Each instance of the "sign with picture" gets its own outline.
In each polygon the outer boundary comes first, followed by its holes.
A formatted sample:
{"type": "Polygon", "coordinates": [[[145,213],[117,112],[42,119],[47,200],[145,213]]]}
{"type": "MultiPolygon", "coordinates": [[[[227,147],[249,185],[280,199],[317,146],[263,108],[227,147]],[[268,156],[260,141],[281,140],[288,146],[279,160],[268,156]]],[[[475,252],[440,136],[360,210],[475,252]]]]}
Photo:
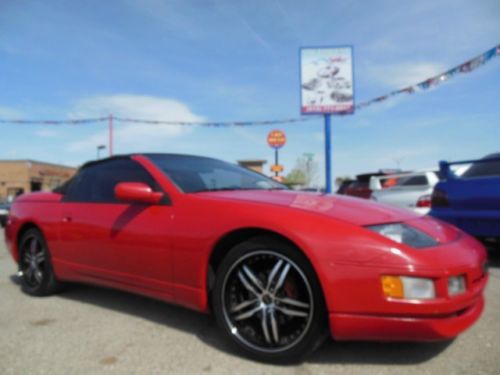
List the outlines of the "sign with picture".
{"type": "Polygon", "coordinates": [[[301,114],[317,114],[354,113],[354,108],[353,59],[352,47],[309,47],[300,49],[301,114]]]}

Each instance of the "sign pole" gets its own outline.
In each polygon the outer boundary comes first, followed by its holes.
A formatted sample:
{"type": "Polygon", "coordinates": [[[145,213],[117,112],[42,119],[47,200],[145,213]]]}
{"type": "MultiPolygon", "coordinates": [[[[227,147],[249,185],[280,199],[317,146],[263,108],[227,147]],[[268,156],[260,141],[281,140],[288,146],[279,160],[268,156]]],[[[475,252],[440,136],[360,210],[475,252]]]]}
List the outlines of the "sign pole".
{"type": "Polygon", "coordinates": [[[279,165],[279,149],[285,145],[286,141],[286,137],[285,133],[280,130],[276,129],[270,132],[267,137],[267,142],[270,147],[274,149],[274,165],[271,166],[271,170],[274,174],[274,178],[278,180],[280,179],[279,173],[284,171],[284,167],[279,165]]]}
{"type": "MultiPolygon", "coordinates": [[[[279,165],[278,160],[278,148],[275,148],[275,163],[273,164],[278,165],[279,165]]],[[[277,176],[278,178],[279,173],[277,170],[275,173],[276,178],[277,176]]]]}
{"type": "Polygon", "coordinates": [[[331,177],[331,114],[324,114],[324,126],[325,148],[325,191],[328,195],[332,192],[331,177]]]}
{"type": "Polygon", "coordinates": [[[108,146],[109,152],[109,156],[113,156],[113,116],[114,115],[110,114],[108,119],[109,137],[109,148],[108,146]]]}

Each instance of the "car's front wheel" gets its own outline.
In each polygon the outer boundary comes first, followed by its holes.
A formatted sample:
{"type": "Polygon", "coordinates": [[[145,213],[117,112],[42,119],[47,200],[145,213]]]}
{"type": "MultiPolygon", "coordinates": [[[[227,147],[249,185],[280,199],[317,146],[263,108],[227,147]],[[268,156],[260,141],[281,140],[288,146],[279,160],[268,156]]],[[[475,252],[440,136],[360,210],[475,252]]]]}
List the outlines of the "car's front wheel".
{"type": "Polygon", "coordinates": [[[212,297],[214,313],[225,334],[254,358],[266,361],[297,361],[315,349],[326,335],[326,313],[320,285],[312,266],[300,251],[286,242],[264,237],[259,237],[242,243],[231,249],[218,268],[212,297]]]}
{"type": "Polygon", "coordinates": [[[46,242],[41,232],[37,228],[33,228],[26,231],[21,238],[19,245],[20,252],[19,269],[19,274],[21,278],[21,286],[23,291],[29,295],[38,296],[43,296],[55,293],[61,289],[62,284],[57,280],[53,271],[50,255],[46,242]]]}

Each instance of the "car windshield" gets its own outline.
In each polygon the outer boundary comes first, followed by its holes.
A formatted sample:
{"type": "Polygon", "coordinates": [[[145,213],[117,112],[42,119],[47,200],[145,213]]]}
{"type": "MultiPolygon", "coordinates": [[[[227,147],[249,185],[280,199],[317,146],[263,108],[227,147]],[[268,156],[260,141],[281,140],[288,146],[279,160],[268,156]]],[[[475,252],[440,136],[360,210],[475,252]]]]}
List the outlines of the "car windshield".
{"type": "Polygon", "coordinates": [[[151,160],[185,193],[192,193],[210,191],[233,190],[278,190],[287,189],[287,187],[263,175],[239,166],[211,158],[185,155],[153,154],[148,154],[147,157],[151,160]]]}

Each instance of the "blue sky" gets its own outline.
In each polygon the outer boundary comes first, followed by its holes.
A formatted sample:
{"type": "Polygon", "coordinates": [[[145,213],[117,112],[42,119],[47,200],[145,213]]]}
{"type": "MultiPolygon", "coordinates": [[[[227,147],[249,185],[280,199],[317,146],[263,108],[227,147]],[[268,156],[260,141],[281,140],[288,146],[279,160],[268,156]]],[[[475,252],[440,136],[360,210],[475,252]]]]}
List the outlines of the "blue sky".
{"type": "MultiPolygon", "coordinates": [[[[500,2],[496,0],[460,1],[287,1],[283,0],[227,1],[94,0],[78,1],[0,0],[0,118],[66,119],[112,114],[152,119],[197,121],[260,120],[296,117],[300,115],[298,50],[300,46],[353,44],[354,48],[356,101],[363,101],[423,80],[465,61],[500,43],[500,2]]],[[[333,117],[333,176],[348,175],[395,166],[398,160],[404,169],[436,167],[438,160],[475,158],[500,149],[500,58],[495,58],[488,64],[469,74],[460,75],[434,89],[389,101],[358,111],[354,116],[333,117]]],[[[288,142],[281,152],[281,159],[288,172],[302,153],[313,153],[323,171],[323,123],[318,119],[306,122],[272,127],[237,128],[157,127],[142,125],[116,124],[116,153],[143,151],[178,152],[212,156],[231,161],[248,158],[262,158],[272,162],[273,152],[266,144],[266,134],[275,127],[287,132],[288,142]]],[[[0,125],[0,159],[28,158],[77,165],[95,157],[97,144],[107,144],[107,132],[104,123],[80,126],[0,125]]]]}

